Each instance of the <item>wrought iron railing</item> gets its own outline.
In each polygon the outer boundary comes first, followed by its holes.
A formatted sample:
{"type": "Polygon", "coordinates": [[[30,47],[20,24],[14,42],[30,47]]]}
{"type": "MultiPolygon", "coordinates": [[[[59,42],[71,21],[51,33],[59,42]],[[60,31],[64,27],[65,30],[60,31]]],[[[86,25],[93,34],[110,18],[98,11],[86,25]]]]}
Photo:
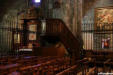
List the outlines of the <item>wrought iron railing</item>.
{"type": "Polygon", "coordinates": [[[113,48],[113,23],[103,23],[99,24],[91,23],[85,23],[83,24],[82,25],[82,39],[83,37],[84,44],[83,48],[87,50],[112,50],[113,48]]]}

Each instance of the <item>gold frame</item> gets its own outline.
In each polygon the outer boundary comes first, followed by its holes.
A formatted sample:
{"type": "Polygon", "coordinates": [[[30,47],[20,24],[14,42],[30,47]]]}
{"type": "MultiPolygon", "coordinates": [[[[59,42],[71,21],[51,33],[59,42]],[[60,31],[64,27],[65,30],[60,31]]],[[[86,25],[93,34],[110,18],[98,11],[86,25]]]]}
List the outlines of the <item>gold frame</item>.
{"type": "MultiPolygon", "coordinates": [[[[99,10],[103,10],[102,11],[106,9],[112,9],[113,9],[113,6],[108,6],[110,7],[103,7],[95,8],[94,13],[95,11],[94,16],[95,20],[94,18],[95,22],[94,20],[95,25],[94,26],[95,30],[97,30],[97,25],[102,25],[100,27],[103,25],[101,24],[106,22],[99,22],[98,20],[98,16],[99,12],[98,14],[99,10]]],[[[98,29],[101,30],[101,28],[98,29]]],[[[109,12],[108,11],[108,13],[109,13],[109,12]]],[[[112,15],[112,17],[113,17],[113,16],[112,15]]],[[[113,20],[112,21],[113,23],[113,20]]],[[[107,21],[107,23],[108,23],[108,22],[107,21]]],[[[112,11],[113,11],[113,10],[112,10],[112,11]]]]}
{"type": "Polygon", "coordinates": [[[30,24],[29,27],[29,31],[36,32],[37,30],[37,25],[35,24],[30,24]]]}
{"type": "Polygon", "coordinates": [[[30,41],[34,41],[37,40],[37,34],[35,33],[29,33],[29,37],[28,37],[30,41]],[[34,39],[33,37],[34,35],[34,39]]]}

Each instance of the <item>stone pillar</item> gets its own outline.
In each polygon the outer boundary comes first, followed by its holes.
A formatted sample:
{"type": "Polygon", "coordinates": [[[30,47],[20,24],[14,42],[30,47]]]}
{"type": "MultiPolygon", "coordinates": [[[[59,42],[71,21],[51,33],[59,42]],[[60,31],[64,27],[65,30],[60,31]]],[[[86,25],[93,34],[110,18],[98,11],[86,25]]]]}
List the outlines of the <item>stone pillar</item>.
{"type": "Polygon", "coordinates": [[[81,0],[77,0],[77,35],[80,35],[81,34],[81,30],[82,18],[82,6],[83,2],[82,4],[83,1],[81,0]]]}
{"type": "MultiPolygon", "coordinates": [[[[81,47],[79,50],[81,50],[83,46],[82,36],[81,33],[82,35],[81,31],[82,19],[82,10],[83,0],[74,0],[74,4],[75,2],[74,7],[74,11],[73,24],[73,32],[74,34],[77,38],[80,44],[80,48],[81,47]]],[[[73,64],[76,62],[75,59],[76,61],[75,56],[76,53],[74,53],[76,51],[71,52],[73,53],[73,57],[72,56],[73,60],[74,63],[73,64]]],[[[79,52],[81,51],[77,51],[79,52]]],[[[81,53],[79,53],[79,54],[80,54],[81,53]]]]}
{"type": "Polygon", "coordinates": [[[75,36],[82,34],[81,33],[81,29],[82,17],[82,13],[83,11],[82,10],[83,0],[74,0],[73,3],[74,1],[74,6],[72,7],[74,7],[73,11],[74,9],[74,13],[73,17],[74,15],[73,20],[73,32],[75,36]]]}
{"type": "Polygon", "coordinates": [[[74,3],[73,8],[73,12],[74,10],[73,14],[74,12],[73,17],[74,15],[73,20],[73,34],[76,35],[77,29],[77,0],[74,0],[73,3],[74,3]]]}
{"type": "Polygon", "coordinates": [[[74,0],[74,13],[73,17],[74,15],[73,20],[73,34],[77,37],[81,44],[82,45],[83,43],[82,38],[82,34],[81,36],[82,32],[81,34],[82,21],[82,17],[83,13],[82,15],[83,9],[83,0],[74,0]]]}
{"type": "MultiPolygon", "coordinates": [[[[82,30],[81,26],[82,28],[82,23],[83,11],[83,0],[77,0],[77,37],[79,41],[80,45],[80,50],[82,50],[78,52],[82,53],[83,46],[83,42],[81,28],[82,30]]],[[[80,53],[80,55],[81,55],[81,54],[80,53]]]]}
{"type": "Polygon", "coordinates": [[[53,10],[53,4],[54,0],[42,0],[41,7],[42,13],[44,18],[52,18],[53,10]]]}

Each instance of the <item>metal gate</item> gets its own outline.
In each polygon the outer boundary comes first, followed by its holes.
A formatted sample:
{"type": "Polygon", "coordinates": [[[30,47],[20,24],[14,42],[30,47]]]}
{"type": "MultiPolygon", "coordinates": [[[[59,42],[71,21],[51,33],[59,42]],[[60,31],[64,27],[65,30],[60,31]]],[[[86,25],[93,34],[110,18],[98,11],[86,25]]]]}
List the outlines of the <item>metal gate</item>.
{"type": "Polygon", "coordinates": [[[17,54],[12,50],[13,46],[13,42],[12,37],[13,37],[13,33],[14,29],[16,32],[19,27],[17,20],[18,22],[17,17],[17,15],[13,16],[15,15],[11,16],[10,14],[8,15],[6,15],[3,19],[3,20],[0,24],[0,57],[5,56],[12,55],[12,56],[17,54]]]}
{"type": "Polygon", "coordinates": [[[112,50],[113,48],[113,23],[98,23],[100,24],[94,23],[86,23],[82,24],[82,36],[84,44],[83,47],[85,50],[112,50]]]}

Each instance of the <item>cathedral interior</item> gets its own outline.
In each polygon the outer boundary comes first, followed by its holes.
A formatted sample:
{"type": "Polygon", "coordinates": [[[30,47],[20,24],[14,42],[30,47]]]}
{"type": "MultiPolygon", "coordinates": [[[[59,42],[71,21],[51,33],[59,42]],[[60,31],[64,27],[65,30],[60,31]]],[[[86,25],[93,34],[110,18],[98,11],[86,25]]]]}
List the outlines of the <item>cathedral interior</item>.
{"type": "Polygon", "coordinates": [[[113,0],[0,0],[0,75],[113,75],[113,28],[113,0]]]}

